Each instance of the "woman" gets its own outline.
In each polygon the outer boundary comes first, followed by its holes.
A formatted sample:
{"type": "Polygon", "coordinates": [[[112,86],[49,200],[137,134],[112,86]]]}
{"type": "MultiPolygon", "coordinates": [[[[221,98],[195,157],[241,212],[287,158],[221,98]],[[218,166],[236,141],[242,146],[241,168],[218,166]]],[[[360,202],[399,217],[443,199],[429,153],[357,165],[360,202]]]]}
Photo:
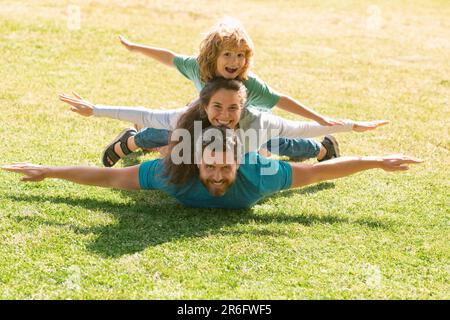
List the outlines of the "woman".
{"type": "MultiPolygon", "coordinates": [[[[76,94],[74,98],[64,94],[60,95],[60,100],[71,105],[71,110],[83,116],[90,116],[107,117],[130,122],[157,130],[166,130],[173,131],[181,120],[194,126],[194,121],[201,121],[204,127],[211,125],[216,126],[223,125],[239,131],[238,135],[245,144],[244,152],[256,151],[267,141],[274,137],[301,138],[315,137],[340,132],[356,131],[360,132],[372,130],[389,122],[386,121],[359,122],[347,120],[341,125],[329,126],[323,126],[314,122],[291,121],[272,114],[244,108],[247,99],[245,87],[241,81],[221,78],[216,78],[206,84],[200,93],[199,98],[189,105],[183,108],[172,110],[153,110],[140,107],[113,107],[93,104],[76,94]]],[[[113,142],[103,155],[102,161],[105,166],[112,166],[121,157],[139,148],[139,142],[134,139],[133,131],[129,130],[119,136],[117,141],[113,142]]],[[[334,146],[323,142],[318,160],[324,160],[334,146]]],[[[157,138],[167,145],[168,141],[168,135],[157,138]]]]}

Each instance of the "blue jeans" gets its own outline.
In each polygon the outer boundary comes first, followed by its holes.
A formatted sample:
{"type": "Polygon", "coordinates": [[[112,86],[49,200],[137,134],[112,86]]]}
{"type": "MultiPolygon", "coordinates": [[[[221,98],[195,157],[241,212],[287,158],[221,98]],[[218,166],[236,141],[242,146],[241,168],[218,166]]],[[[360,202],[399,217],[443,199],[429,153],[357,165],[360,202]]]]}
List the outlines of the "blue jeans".
{"type": "Polygon", "coordinates": [[[149,149],[168,145],[170,131],[164,129],[144,128],[137,133],[134,137],[136,145],[141,148],[149,149]]]}
{"type": "Polygon", "coordinates": [[[277,154],[281,156],[286,156],[293,159],[306,159],[315,158],[319,155],[321,143],[313,139],[305,139],[297,138],[297,139],[278,137],[270,140],[264,145],[262,147],[273,153],[277,154]],[[278,148],[276,147],[278,143],[278,148]]]}
{"type": "MultiPolygon", "coordinates": [[[[319,154],[321,143],[312,139],[294,139],[278,137],[268,141],[263,147],[270,151],[282,156],[287,156],[291,158],[304,159],[315,158],[319,154]]],[[[169,131],[164,129],[144,128],[134,136],[136,145],[141,148],[149,149],[168,145],[169,131]]]]}

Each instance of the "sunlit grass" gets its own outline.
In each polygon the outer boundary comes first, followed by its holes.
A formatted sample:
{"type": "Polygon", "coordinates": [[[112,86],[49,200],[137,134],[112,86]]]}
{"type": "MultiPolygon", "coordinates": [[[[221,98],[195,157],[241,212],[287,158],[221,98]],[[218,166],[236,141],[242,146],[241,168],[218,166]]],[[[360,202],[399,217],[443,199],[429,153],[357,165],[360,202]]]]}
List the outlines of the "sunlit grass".
{"type": "MultiPolygon", "coordinates": [[[[391,124],[372,133],[338,135],[344,154],[377,155],[401,152],[424,158],[426,163],[405,173],[395,174],[374,171],[304,189],[285,192],[265,200],[250,210],[236,211],[186,209],[161,192],[123,192],[76,185],[60,181],[48,181],[37,184],[21,184],[15,175],[0,172],[0,298],[93,298],[102,299],[136,298],[155,299],[192,298],[294,299],[327,298],[448,299],[449,255],[448,219],[449,197],[449,91],[450,9],[446,1],[322,1],[317,3],[296,1],[231,1],[226,5],[206,0],[192,2],[158,1],[72,1],[81,8],[81,30],[67,29],[67,1],[3,1],[0,5],[0,125],[2,163],[22,161],[56,165],[75,164],[99,165],[101,149],[125,124],[113,120],[80,118],[57,100],[58,93],[76,91],[96,103],[171,108],[180,107],[196,96],[195,88],[179,74],[144,57],[131,54],[120,46],[116,36],[122,33],[134,41],[169,48],[178,53],[195,54],[203,33],[225,14],[241,19],[256,44],[255,72],[277,90],[291,95],[320,112],[334,118],[387,119],[391,124]]],[[[155,156],[141,154],[125,163],[135,163],[155,156]]],[[[296,117],[277,110],[278,114],[291,118],[296,117]]]]}

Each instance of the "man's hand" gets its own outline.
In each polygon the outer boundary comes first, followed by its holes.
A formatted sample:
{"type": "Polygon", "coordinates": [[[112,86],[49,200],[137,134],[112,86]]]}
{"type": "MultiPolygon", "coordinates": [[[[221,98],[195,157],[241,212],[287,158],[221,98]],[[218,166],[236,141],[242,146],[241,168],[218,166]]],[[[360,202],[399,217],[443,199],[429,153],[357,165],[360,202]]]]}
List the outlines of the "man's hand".
{"type": "Polygon", "coordinates": [[[134,46],[134,44],[126,39],[126,38],[121,35],[120,34],[119,39],[120,41],[123,46],[130,51],[132,51],[134,46]]]}
{"type": "Polygon", "coordinates": [[[424,160],[408,156],[400,155],[393,155],[389,156],[386,156],[380,157],[381,162],[381,166],[380,168],[386,171],[401,171],[408,170],[409,168],[408,164],[416,164],[424,162],[424,160]]]}
{"type": "Polygon", "coordinates": [[[16,163],[12,164],[1,166],[1,169],[6,171],[18,173],[24,175],[21,180],[27,182],[29,181],[36,182],[44,180],[47,176],[49,169],[48,167],[41,166],[28,163],[16,163]]]}
{"type": "Polygon", "coordinates": [[[94,104],[86,100],[85,100],[80,96],[77,93],[73,92],[75,98],[73,98],[65,94],[60,94],[59,97],[60,100],[71,105],[71,109],[70,110],[79,114],[86,117],[91,116],[93,115],[94,109],[94,104]]]}
{"type": "Polygon", "coordinates": [[[385,125],[389,123],[389,121],[383,120],[377,120],[375,121],[370,121],[364,122],[360,121],[354,122],[353,129],[353,131],[359,132],[363,132],[376,129],[377,128],[380,126],[381,126],[385,125]]]}

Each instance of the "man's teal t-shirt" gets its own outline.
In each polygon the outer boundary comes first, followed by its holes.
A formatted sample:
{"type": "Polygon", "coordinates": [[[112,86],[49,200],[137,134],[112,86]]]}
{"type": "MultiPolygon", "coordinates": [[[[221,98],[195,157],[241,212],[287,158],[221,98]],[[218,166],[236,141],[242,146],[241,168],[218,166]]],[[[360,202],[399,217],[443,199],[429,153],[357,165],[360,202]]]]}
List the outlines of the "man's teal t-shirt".
{"type": "MultiPolygon", "coordinates": [[[[243,82],[247,90],[247,100],[246,107],[252,107],[267,111],[274,107],[278,102],[280,98],[280,95],[274,91],[274,90],[254,74],[249,71],[248,79],[243,82]]],[[[201,91],[205,84],[201,81],[200,74],[200,69],[195,57],[192,56],[176,55],[173,60],[175,66],[180,73],[193,82],[197,90],[201,91]]]]}
{"type": "Polygon", "coordinates": [[[181,203],[190,207],[218,208],[237,209],[249,208],[263,198],[282,190],[290,188],[292,181],[292,170],[291,165],[287,162],[269,159],[262,157],[257,152],[252,152],[246,154],[237,172],[236,180],[223,196],[219,197],[215,197],[209,193],[198,177],[193,178],[190,182],[183,186],[179,186],[169,183],[168,177],[164,175],[164,165],[162,159],[153,160],[142,163],[139,170],[139,180],[141,189],[153,189],[160,190],[174,197],[181,203]]]}

